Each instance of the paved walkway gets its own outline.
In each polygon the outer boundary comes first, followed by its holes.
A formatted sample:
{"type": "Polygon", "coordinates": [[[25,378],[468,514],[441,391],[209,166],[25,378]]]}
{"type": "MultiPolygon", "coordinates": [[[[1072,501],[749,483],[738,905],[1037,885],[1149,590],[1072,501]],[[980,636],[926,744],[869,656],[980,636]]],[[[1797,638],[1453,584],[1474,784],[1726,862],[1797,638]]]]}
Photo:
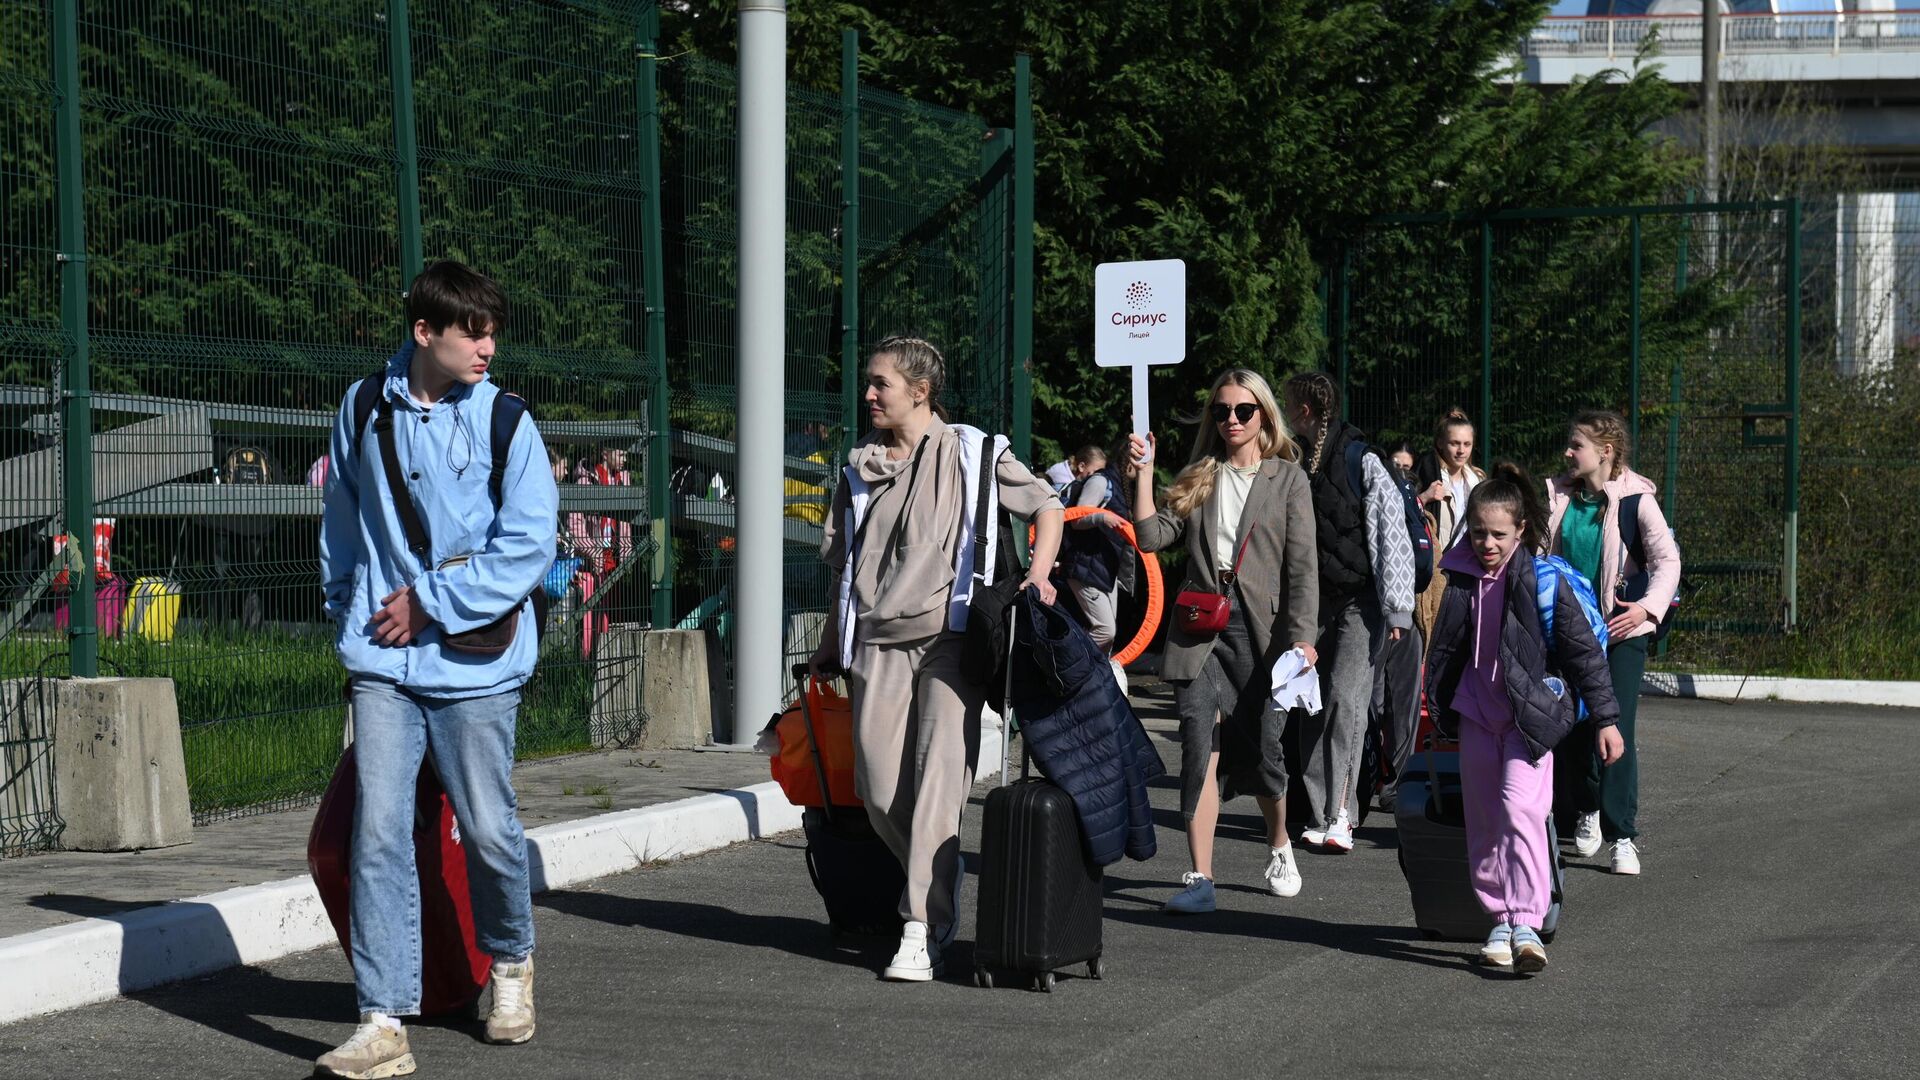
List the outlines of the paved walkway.
{"type": "MultiPolygon", "coordinates": [[[[306,875],[305,853],[314,807],[232,819],[194,829],[194,843],[175,848],[129,853],[58,852],[0,861],[0,938],[231,888],[306,875]]],[[[759,755],[708,751],[614,751],[526,762],[516,766],[515,783],[526,828],[758,784],[769,779],[767,759],[759,755]]]]}
{"type": "MultiPolygon", "coordinates": [[[[1186,865],[1172,783],[1156,788],[1162,854],[1151,863],[1115,865],[1107,877],[1105,982],[1065,979],[1052,996],[970,985],[971,925],[965,927],[944,981],[917,987],[877,982],[889,944],[830,939],[792,835],[636,871],[538,898],[540,1035],[526,1048],[485,1047],[467,1022],[415,1027],[421,1077],[894,1077],[937,1070],[983,1075],[1163,1079],[1196,1076],[1882,1077],[1908,1074],[1920,1056],[1919,816],[1913,812],[1913,778],[1920,773],[1920,716],[1909,710],[1648,700],[1641,709],[1646,876],[1622,880],[1582,863],[1570,870],[1566,919],[1544,976],[1524,982],[1469,967],[1470,945],[1424,941],[1413,928],[1388,821],[1370,816],[1352,856],[1303,856],[1304,893],[1282,902],[1258,888],[1264,852],[1251,802],[1229,804],[1218,855],[1222,910],[1211,916],[1172,920],[1157,911],[1186,865]]],[[[350,1030],[351,973],[330,948],[0,1029],[0,1077],[291,1077],[350,1030]]],[[[1149,698],[1151,724],[1170,766],[1178,756],[1166,701],[1149,698]]],[[[978,807],[967,814],[966,849],[977,853],[978,807]]]]}

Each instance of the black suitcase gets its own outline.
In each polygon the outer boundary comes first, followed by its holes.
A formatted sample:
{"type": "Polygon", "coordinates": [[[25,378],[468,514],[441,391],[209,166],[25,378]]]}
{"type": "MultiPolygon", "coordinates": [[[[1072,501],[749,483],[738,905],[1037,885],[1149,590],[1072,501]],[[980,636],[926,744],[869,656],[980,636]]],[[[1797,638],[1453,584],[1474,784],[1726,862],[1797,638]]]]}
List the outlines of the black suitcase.
{"type": "Polygon", "coordinates": [[[904,870],[887,845],[875,832],[864,808],[832,805],[806,691],[807,668],[798,666],[793,673],[800,684],[799,699],[824,805],[803,810],[806,864],[812,883],[826,905],[831,933],[898,938],[904,923],[897,909],[906,885],[904,870]]]}
{"type": "MultiPolygon", "coordinates": [[[[1402,774],[1394,806],[1399,839],[1399,864],[1408,882],[1417,926],[1430,939],[1484,940],[1493,927],[1493,918],[1482,909],[1474,893],[1468,868],[1458,752],[1437,751],[1430,745],[1410,756],[1402,774]]],[[[1564,901],[1564,867],[1559,856],[1557,834],[1550,815],[1547,822],[1549,850],[1553,852],[1552,903],[1539,933],[1550,944],[1556,934],[1564,901]]]]}
{"type": "Polygon", "coordinates": [[[980,987],[993,987],[995,970],[1021,972],[1035,989],[1051,993],[1058,969],[1086,962],[1091,978],[1102,978],[1103,871],[1088,858],[1072,797],[1048,780],[1025,779],[989,792],[985,803],[975,956],[975,980],[980,987]]]}

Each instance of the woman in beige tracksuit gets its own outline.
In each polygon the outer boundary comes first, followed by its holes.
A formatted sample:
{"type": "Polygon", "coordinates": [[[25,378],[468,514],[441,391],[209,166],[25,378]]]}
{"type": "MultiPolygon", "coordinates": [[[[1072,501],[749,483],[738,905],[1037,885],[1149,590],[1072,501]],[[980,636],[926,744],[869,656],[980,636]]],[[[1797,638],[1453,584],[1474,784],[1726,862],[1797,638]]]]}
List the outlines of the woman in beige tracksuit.
{"type": "MultiPolygon", "coordinates": [[[[842,579],[841,602],[834,604],[811,666],[817,671],[846,669],[855,731],[857,788],[875,828],[902,864],[908,881],[899,909],[906,922],[900,947],[883,976],[893,981],[928,981],[941,971],[941,950],[951,943],[958,921],[960,821],[972,784],[985,691],[962,667],[962,633],[972,554],[967,478],[979,444],[973,433],[948,425],[938,400],[945,364],[935,347],[919,339],[896,337],[879,342],[868,365],[866,396],[874,432],[853,448],[825,525],[822,558],[842,579]]],[[[1047,580],[1061,541],[1062,508],[1050,485],[1003,450],[995,456],[994,493],[1000,506],[1036,524],[1031,567],[1022,583],[1053,604],[1054,590],[1047,580]]]]}

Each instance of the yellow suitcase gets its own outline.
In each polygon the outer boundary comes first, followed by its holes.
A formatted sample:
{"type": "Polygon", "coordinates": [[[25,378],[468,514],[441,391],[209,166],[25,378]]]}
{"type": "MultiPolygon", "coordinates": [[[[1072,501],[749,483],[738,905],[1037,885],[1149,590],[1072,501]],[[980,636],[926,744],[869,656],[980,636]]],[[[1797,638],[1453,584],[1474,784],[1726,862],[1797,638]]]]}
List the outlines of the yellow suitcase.
{"type": "Polygon", "coordinates": [[[171,641],[180,614],[181,592],[179,585],[171,578],[150,576],[137,579],[129,595],[122,621],[122,632],[155,641],[171,641]]]}

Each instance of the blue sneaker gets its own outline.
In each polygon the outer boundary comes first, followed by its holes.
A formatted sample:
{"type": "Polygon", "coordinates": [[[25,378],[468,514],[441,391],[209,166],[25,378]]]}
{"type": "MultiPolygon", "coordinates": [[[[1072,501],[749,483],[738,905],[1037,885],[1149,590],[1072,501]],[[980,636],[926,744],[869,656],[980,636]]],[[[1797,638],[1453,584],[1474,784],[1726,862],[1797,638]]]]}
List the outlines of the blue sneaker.
{"type": "Polygon", "coordinates": [[[1513,963],[1516,974],[1527,975],[1538,973],[1547,967],[1548,959],[1543,943],[1535,930],[1526,926],[1519,926],[1513,930],[1513,963]]]}
{"type": "Polygon", "coordinates": [[[1513,929],[1509,924],[1502,922],[1495,926],[1479,952],[1476,962],[1490,966],[1507,967],[1513,965],[1513,929]]]}
{"type": "Polygon", "coordinates": [[[1163,912],[1170,914],[1190,914],[1209,913],[1215,911],[1215,884],[1208,878],[1196,872],[1189,872],[1183,875],[1184,889],[1172,897],[1163,905],[1163,912]]]}

